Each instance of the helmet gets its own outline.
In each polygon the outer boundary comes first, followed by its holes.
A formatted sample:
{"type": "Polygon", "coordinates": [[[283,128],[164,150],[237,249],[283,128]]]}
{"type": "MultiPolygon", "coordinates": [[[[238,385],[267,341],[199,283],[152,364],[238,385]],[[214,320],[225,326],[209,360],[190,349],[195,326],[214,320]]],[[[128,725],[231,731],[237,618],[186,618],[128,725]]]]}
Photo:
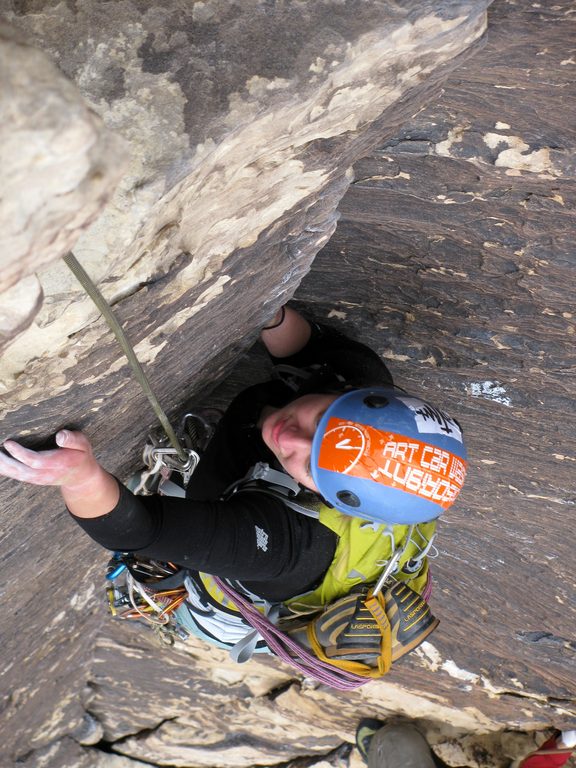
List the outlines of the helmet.
{"type": "Polygon", "coordinates": [[[321,495],[336,508],[347,514],[378,522],[410,524],[432,520],[437,517],[454,502],[463,485],[467,464],[461,429],[454,419],[424,401],[392,388],[376,387],[350,391],[334,401],[323,415],[312,441],[312,476],[321,495]]]}

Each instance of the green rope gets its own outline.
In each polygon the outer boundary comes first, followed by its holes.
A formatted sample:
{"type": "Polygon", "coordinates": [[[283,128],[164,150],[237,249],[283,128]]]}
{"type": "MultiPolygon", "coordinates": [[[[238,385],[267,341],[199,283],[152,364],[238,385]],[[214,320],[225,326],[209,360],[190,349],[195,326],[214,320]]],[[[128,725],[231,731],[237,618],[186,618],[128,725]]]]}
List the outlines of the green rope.
{"type": "Polygon", "coordinates": [[[71,251],[62,258],[101,312],[122,348],[142,389],[149,400],[172,446],[176,451],[180,460],[186,462],[188,457],[182,447],[150,385],[145,373],[127,337],[109,305],[96,286],[71,251]]]}

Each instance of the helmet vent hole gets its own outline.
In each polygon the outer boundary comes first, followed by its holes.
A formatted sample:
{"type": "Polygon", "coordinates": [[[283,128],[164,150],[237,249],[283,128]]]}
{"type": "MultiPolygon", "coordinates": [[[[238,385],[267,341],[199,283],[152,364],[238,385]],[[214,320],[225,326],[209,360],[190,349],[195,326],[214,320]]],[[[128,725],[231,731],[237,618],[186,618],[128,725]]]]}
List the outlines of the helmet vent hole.
{"type": "Polygon", "coordinates": [[[356,508],[360,506],[360,500],[358,496],[350,491],[344,490],[337,492],[336,496],[341,503],[347,506],[356,508]]]}
{"type": "Polygon", "coordinates": [[[379,395],[368,395],[363,401],[366,406],[373,409],[382,408],[389,404],[389,400],[385,396],[379,395]]]}

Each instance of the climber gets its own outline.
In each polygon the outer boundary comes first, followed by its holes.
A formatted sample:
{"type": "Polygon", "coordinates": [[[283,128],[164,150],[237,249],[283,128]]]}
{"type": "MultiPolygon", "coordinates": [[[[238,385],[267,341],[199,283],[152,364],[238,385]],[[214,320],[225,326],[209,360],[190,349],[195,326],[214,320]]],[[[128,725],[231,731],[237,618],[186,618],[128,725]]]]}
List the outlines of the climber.
{"type": "Polygon", "coordinates": [[[280,602],[320,592],[323,602],[345,593],[357,582],[376,579],[386,554],[381,548],[405,544],[396,564],[397,574],[421,594],[428,581],[426,556],[431,545],[435,518],[453,503],[463,483],[466,463],[460,428],[447,414],[395,388],[389,371],[373,350],[333,330],[308,320],[290,307],[283,307],[270,325],[262,330],[261,339],[275,364],[282,364],[284,377],[253,386],[238,395],[223,416],[187,488],[185,499],[165,496],[135,496],[97,462],[86,434],[65,429],[57,432],[55,450],[35,452],[10,439],[4,442],[5,453],[0,451],[0,474],[23,482],[59,486],[70,515],[97,543],[110,550],[130,552],[239,582],[245,590],[271,602],[280,602]],[[323,501],[319,518],[299,514],[280,498],[260,493],[225,493],[259,461],[288,474],[306,494],[323,501]],[[362,549],[353,572],[335,575],[332,566],[350,541],[362,549]]]}

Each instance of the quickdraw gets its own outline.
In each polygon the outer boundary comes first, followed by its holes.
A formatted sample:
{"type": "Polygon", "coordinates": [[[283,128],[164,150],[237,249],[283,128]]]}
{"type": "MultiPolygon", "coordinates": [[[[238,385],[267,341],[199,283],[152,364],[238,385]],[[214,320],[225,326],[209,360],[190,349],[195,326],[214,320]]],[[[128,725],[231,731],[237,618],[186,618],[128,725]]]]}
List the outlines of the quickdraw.
{"type": "Polygon", "coordinates": [[[144,468],[128,482],[128,486],[135,495],[148,495],[157,494],[184,497],[186,488],[192,475],[198,464],[201,454],[211,438],[215,427],[215,419],[220,417],[221,413],[215,409],[208,409],[202,412],[190,412],[185,414],[180,421],[177,434],[182,445],[185,457],[184,461],[175,448],[171,446],[166,433],[159,429],[150,433],[144,446],[142,457],[144,468]],[[174,472],[179,476],[176,483],[171,479],[174,472]]]}
{"type": "Polygon", "coordinates": [[[172,644],[175,638],[187,640],[190,634],[174,620],[174,612],[186,599],[188,594],[180,575],[180,569],[173,564],[156,561],[141,560],[128,553],[115,553],[108,565],[106,575],[108,604],[112,616],[117,619],[127,619],[144,620],[155,628],[164,642],[172,644]]]}

